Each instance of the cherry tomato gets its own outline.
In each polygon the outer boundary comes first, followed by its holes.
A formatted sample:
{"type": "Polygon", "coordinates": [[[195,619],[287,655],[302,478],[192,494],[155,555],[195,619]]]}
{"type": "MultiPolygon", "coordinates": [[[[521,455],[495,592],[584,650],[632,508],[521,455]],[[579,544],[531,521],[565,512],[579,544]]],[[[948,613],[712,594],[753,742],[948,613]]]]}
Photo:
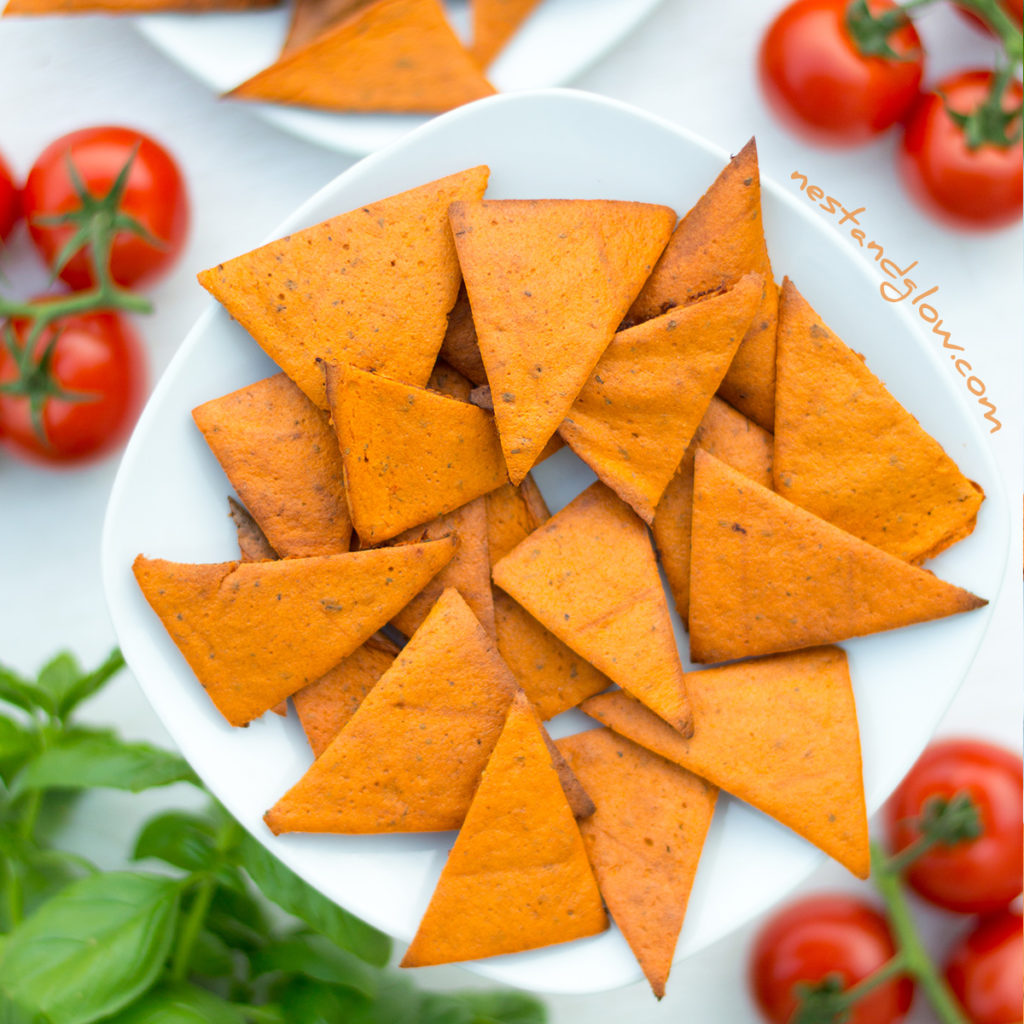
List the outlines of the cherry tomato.
{"type": "MultiPolygon", "coordinates": [[[[51,268],[74,231],[70,225],[46,226],[37,219],[80,209],[82,203],[69,174],[68,161],[72,162],[88,192],[97,199],[107,195],[128,160],[134,157],[120,209],[139,223],[154,241],[123,229],[113,241],[110,269],[113,280],[127,287],[153,281],[172,266],[184,243],[189,217],[187,197],[182,177],[173,159],[157,142],[134,130],[120,127],[99,127],[80,130],[60,138],[44,150],[30,170],[24,189],[24,208],[33,242],[51,268]]],[[[59,274],[73,289],[84,289],[93,284],[93,271],[85,250],[77,252],[59,274]]]]}
{"type": "MultiPolygon", "coordinates": [[[[888,36],[888,44],[900,58],[862,55],[847,26],[846,15],[851,0],[795,0],[774,20],[762,42],[759,65],[762,88],[773,110],[793,131],[815,142],[834,145],[862,144],[903,118],[918,94],[923,66],[923,53],[916,30],[909,22],[888,36]]],[[[891,10],[896,6],[892,0],[868,0],[872,16],[891,10]]]]}
{"type": "MultiPolygon", "coordinates": [[[[115,313],[92,313],[60,319],[43,331],[35,350],[37,360],[57,332],[49,379],[62,390],[84,399],[76,401],[59,397],[45,397],[42,409],[43,438],[35,431],[30,412],[30,402],[27,396],[0,391],[0,444],[25,461],[53,464],[76,464],[105,454],[122,442],[136,420],[145,392],[145,354],[138,336],[125,319],[115,313]]],[[[0,385],[20,379],[15,358],[5,344],[0,353],[0,385]]],[[[14,322],[14,334],[23,344],[26,331],[25,323],[14,322]]]]}
{"type": "MultiPolygon", "coordinates": [[[[841,894],[819,894],[791,903],[769,919],[761,929],[753,946],[749,976],[753,995],[765,1019],[775,1024],[787,1024],[797,1005],[795,986],[801,982],[816,982],[832,974],[839,975],[846,989],[874,972],[894,956],[895,950],[885,918],[870,905],[859,899],[841,894]]],[[[909,1009],[913,995],[913,984],[909,979],[901,978],[884,983],[854,1005],[848,1024],[891,1024],[902,1019],[909,1009]]]]}
{"type": "Polygon", "coordinates": [[[1021,1020],[1024,1003],[1024,919],[1019,912],[1003,911],[982,918],[971,932],[952,950],[945,967],[945,976],[958,1000],[973,1024],[1015,1024],[1021,1020]]]}
{"type": "MultiPolygon", "coordinates": [[[[1001,0],[1000,5],[1019,28],[1024,24],[1024,0],[1001,0]]],[[[975,26],[988,33],[993,34],[989,26],[974,12],[955,3],[954,7],[958,14],[975,26]]]]}
{"type": "Polygon", "coordinates": [[[904,849],[920,835],[915,822],[927,800],[936,796],[948,798],[959,792],[967,792],[977,808],[983,832],[978,838],[951,845],[934,845],[907,869],[907,881],[924,899],[955,912],[984,913],[1005,907],[1021,892],[1024,854],[1022,811],[1024,792],[1021,756],[983,742],[958,739],[937,742],[927,749],[886,804],[885,817],[890,845],[894,852],[904,849]]]}
{"type": "Polygon", "coordinates": [[[21,211],[20,195],[12,174],[6,162],[0,156],[0,241],[6,239],[20,217],[21,211]]]}
{"type": "MultiPolygon", "coordinates": [[[[992,79],[992,72],[976,70],[958,74],[939,84],[934,92],[920,98],[909,118],[900,153],[899,164],[909,191],[925,209],[954,226],[970,228],[992,228],[1019,221],[1022,213],[1022,190],[1024,179],[1021,138],[1006,147],[987,142],[974,149],[969,148],[962,128],[951,119],[944,106],[940,91],[954,111],[966,114],[977,108],[988,95],[992,79]]],[[[1002,98],[1002,107],[1007,110],[1020,107],[1024,93],[1019,82],[1011,82],[1002,98]]]]}

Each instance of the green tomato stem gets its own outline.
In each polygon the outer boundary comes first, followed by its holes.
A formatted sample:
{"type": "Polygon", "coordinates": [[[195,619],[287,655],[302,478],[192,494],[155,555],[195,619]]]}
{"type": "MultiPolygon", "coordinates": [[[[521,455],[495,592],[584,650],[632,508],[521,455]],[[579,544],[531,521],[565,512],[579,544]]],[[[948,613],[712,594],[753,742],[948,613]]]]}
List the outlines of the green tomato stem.
{"type": "Polygon", "coordinates": [[[969,9],[981,17],[984,22],[992,28],[1001,43],[1010,62],[1015,66],[1020,64],[1024,58],[1024,40],[1022,32],[996,0],[956,0],[960,6],[969,9]]]}
{"type": "Polygon", "coordinates": [[[885,904],[897,951],[896,959],[901,958],[905,973],[914,979],[925,994],[940,1024],[971,1024],[962,1012],[944,979],[938,972],[920,938],[903,889],[899,871],[893,869],[892,863],[879,846],[873,843],[871,851],[872,859],[872,878],[885,904]]]}
{"type": "Polygon", "coordinates": [[[897,953],[881,967],[848,989],[843,994],[851,1006],[875,989],[897,977],[905,976],[909,973],[906,955],[902,951],[897,953]]]}

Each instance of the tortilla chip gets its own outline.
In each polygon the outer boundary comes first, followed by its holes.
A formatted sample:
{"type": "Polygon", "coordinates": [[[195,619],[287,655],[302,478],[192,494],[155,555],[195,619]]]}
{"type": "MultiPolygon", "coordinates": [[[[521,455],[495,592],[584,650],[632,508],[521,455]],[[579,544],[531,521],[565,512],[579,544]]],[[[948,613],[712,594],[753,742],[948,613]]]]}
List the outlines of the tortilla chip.
{"type": "Polygon", "coordinates": [[[440,113],[493,94],[495,90],[463,45],[448,21],[440,0],[375,0],[261,71],[226,94],[234,98],[290,104],[333,111],[384,113],[440,113]]]}
{"type": "Polygon", "coordinates": [[[463,374],[441,359],[437,360],[427,383],[428,389],[440,392],[448,397],[464,402],[469,402],[472,389],[472,384],[463,374]]]}
{"type": "MultiPolygon", "coordinates": [[[[845,651],[831,646],[761,659],[686,674],[694,712],[694,736],[682,737],[622,691],[593,697],[582,706],[586,713],[652,751],[679,764],[767,814],[798,833],[861,878],[869,877],[869,849],[858,724],[845,651]]],[[[583,778],[594,790],[600,810],[600,796],[584,772],[583,778]]]]}
{"type": "Polygon", "coordinates": [[[200,13],[211,11],[241,11],[276,6],[280,0],[8,0],[2,16],[64,15],[102,13],[107,14],[140,14],[169,12],[200,13]]]}
{"type": "Polygon", "coordinates": [[[814,646],[944,617],[984,606],[987,601],[896,558],[787,501],[698,449],[695,461],[689,628],[691,660],[698,662],[716,662],[814,646]]]}
{"type": "Polygon", "coordinates": [[[482,67],[487,67],[504,47],[537,5],[540,0],[471,0],[472,26],[472,42],[471,53],[482,67]]]}
{"type": "Polygon", "coordinates": [[[449,314],[447,330],[441,345],[440,354],[450,364],[476,385],[486,385],[487,378],[479,348],[467,293],[463,284],[460,289],[456,302],[449,314]]]}
{"type": "Polygon", "coordinates": [[[558,430],[576,454],[646,522],[651,524],[657,504],[675,472],[756,311],[762,292],[762,278],[748,274],[724,294],[716,294],[616,334],[558,430]]]}
{"type": "Polygon", "coordinates": [[[383,626],[452,556],[455,542],[450,538],[416,545],[344,554],[263,562],[191,565],[137,556],[133,568],[141,590],[217,707],[232,725],[243,725],[303,687],[315,681],[383,626]]]}
{"type": "Polygon", "coordinates": [[[583,387],[665,244],[676,216],[668,207],[608,200],[498,200],[452,203],[450,216],[487,378],[496,397],[495,416],[512,483],[518,483],[535,462],[583,387]]]}
{"type": "Polygon", "coordinates": [[[316,360],[346,362],[421,386],[428,380],[458,291],[460,274],[446,209],[454,199],[481,197],[487,184],[488,168],[476,167],[360,208],[284,238],[198,274],[199,280],[319,408],[327,409],[324,379],[316,360]]]}
{"type": "Polygon", "coordinates": [[[493,417],[473,405],[354,368],[327,365],[328,394],[344,468],[350,515],[359,537],[370,543],[382,541],[458,508],[508,481],[493,417]]]}
{"type": "Polygon", "coordinates": [[[640,519],[601,482],[593,484],[494,566],[493,580],[564,643],[678,729],[686,733],[691,727],[689,706],[669,612],[648,533],[640,519]]]}
{"type": "MultiPolygon", "coordinates": [[[[493,594],[498,651],[544,721],[551,718],[610,686],[612,682],[588,662],[579,656],[503,591],[495,589],[493,594]]],[[[550,517],[546,504],[532,477],[528,475],[517,488],[508,484],[486,495],[489,545],[492,565],[500,560],[550,517]]]]}
{"type": "Polygon", "coordinates": [[[367,694],[393,662],[400,649],[381,634],[375,634],[346,658],[316,681],[293,694],[292,699],[302,727],[315,757],[320,755],[355,712],[367,694]]]}
{"type": "Polygon", "coordinates": [[[775,339],[778,300],[762,228],[760,184],[755,140],[751,139],[678,225],[654,271],[629,312],[628,323],[637,323],[731,286],[744,274],[757,273],[765,280],[761,304],[719,391],[722,397],[767,430],[772,430],[774,413],[775,339]]]}
{"type": "Polygon", "coordinates": [[[457,592],[449,589],[335,738],[294,787],[264,817],[274,833],[298,831],[358,834],[448,830],[460,827],[488,757],[502,729],[506,713],[518,687],[490,640],[457,592]]]}
{"type": "MultiPolygon", "coordinates": [[[[574,817],[578,820],[584,819],[594,814],[596,807],[562,753],[558,746],[551,738],[546,729],[542,728],[542,734],[554,769],[574,817]]],[[[537,707],[530,702],[533,712],[537,714],[537,707]]]]}
{"type": "Polygon", "coordinates": [[[552,764],[539,721],[522,694],[510,707],[504,728],[485,769],[462,828],[451,851],[429,905],[400,966],[415,967],[469,960],[542,947],[600,933],[608,923],[580,835],[552,764]]]}
{"type": "Polygon", "coordinates": [[[408,637],[414,634],[446,588],[454,588],[460,593],[486,632],[493,638],[496,632],[488,550],[488,530],[485,498],[480,497],[435,520],[425,528],[424,537],[430,539],[451,535],[458,542],[453,558],[427,585],[421,592],[392,619],[392,625],[408,637]]]}
{"type": "Polygon", "coordinates": [[[596,803],[595,814],[579,825],[598,885],[609,911],[632,949],[657,998],[662,999],[698,864],[719,790],[695,775],[602,727],[567,737],[556,744],[596,803]]]}
{"type": "Polygon", "coordinates": [[[246,508],[229,495],[228,500],[230,516],[235,524],[241,560],[242,562],[271,560],[279,558],[265,535],[246,508]]]}
{"type": "Polygon", "coordinates": [[[775,489],[787,499],[856,536],[904,560],[917,563],[934,556],[973,531],[984,494],[980,487],[965,477],[935,439],[929,435],[868,368],[862,359],[830,331],[788,278],[783,282],[779,316],[778,377],[775,447],[775,489]]]}
{"type": "Polygon", "coordinates": [[[291,15],[287,37],[281,51],[281,55],[289,54],[309,43],[324,31],[344,20],[362,7],[366,6],[373,0],[293,0],[291,15]]]}
{"type": "Polygon", "coordinates": [[[342,464],[337,441],[327,419],[284,374],[279,374],[194,408],[193,417],[222,468],[277,553],[287,558],[347,552],[350,546],[351,528],[342,479],[342,464]]]}
{"type": "Polygon", "coordinates": [[[680,615],[685,624],[689,614],[690,564],[694,460],[695,450],[699,446],[763,486],[772,487],[773,436],[716,396],[711,402],[675,474],[658,504],[652,526],[654,543],[680,615]]]}

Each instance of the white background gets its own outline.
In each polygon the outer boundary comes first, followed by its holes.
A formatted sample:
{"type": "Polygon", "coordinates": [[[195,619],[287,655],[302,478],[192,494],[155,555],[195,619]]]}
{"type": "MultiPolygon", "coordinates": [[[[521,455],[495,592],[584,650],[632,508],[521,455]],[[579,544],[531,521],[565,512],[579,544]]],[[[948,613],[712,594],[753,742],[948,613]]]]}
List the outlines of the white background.
{"type": "MultiPolygon", "coordinates": [[[[679,122],[733,152],[756,133],[763,175],[785,183],[796,169],[852,207],[866,206],[861,223],[901,263],[920,260],[917,280],[939,285],[935,304],[996,403],[1004,427],[990,439],[1010,496],[1021,493],[1022,249],[1019,229],[980,235],[953,234],[914,209],[901,191],[893,166],[894,136],[853,152],[808,148],[777,126],[759,97],[753,68],[758,40],[780,0],[669,0],[573,85],[627,101],[679,122]]],[[[50,139],[81,126],[105,123],[134,124],[166,142],[185,170],[193,202],[195,224],[178,270],[153,292],[157,314],[141,323],[155,380],[207,299],[193,278],[197,270],[250,248],[302,200],[353,162],[351,157],[320,149],[272,129],[247,108],[220,101],[157,53],[123,20],[0,22],[0,150],[21,176],[50,139]]],[[[115,642],[99,584],[99,539],[106,498],[116,470],[116,457],[75,473],[45,473],[0,457],[0,660],[28,673],[59,647],[69,647],[88,665],[98,661],[115,642]]],[[[595,997],[549,999],[553,1022],[753,1022],[757,1019],[745,991],[745,959],[754,928],[675,966],[665,1001],[657,1005],[643,984],[595,997]]],[[[990,632],[940,732],[985,736],[1018,750],[1021,742],[1021,538],[1018,530],[990,632]]],[[[143,797],[109,793],[90,796],[73,819],[71,840],[106,866],[116,866],[146,809],[189,798],[172,790],[143,797]]],[[[920,28],[934,55],[930,76],[989,62],[992,46],[940,7],[926,14],[920,28]]],[[[89,718],[118,724],[127,735],[169,742],[133,680],[126,674],[87,709],[89,718]]],[[[0,266],[10,288],[38,288],[44,279],[22,237],[5,252],[0,266]]],[[[922,909],[922,923],[932,945],[940,951],[963,925],[922,909]]],[[[805,888],[851,888],[870,896],[870,888],[848,880],[841,869],[825,865],[805,888]]],[[[420,973],[424,983],[448,986],[479,983],[458,967],[420,973]]],[[[920,1024],[933,1018],[919,1006],[910,1019],[920,1024]]]]}

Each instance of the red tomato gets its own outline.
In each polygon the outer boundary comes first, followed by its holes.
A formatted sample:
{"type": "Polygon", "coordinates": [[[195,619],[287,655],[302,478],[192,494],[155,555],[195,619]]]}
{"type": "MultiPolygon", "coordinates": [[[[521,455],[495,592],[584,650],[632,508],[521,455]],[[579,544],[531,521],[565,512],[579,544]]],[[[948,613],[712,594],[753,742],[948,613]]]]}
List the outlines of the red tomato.
{"type": "MultiPolygon", "coordinates": [[[[61,250],[74,233],[70,225],[46,226],[35,219],[80,209],[82,204],[69,175],[68,162],[70,158],[89,193],[97,199],[107,195],[126,162],[135,154],[120,208],[124,213],[136,219],[158,244],[123,229],[114,237],[111,258],[111,275],[119,285],[128,286],[150,282],[171,267],[183,246],[189,219],[187,198],[182,178],[173,159],[158,143],[136,131],[119,127],[98,127],[76,131],[55,141],[40,155],[30,171],[24,189],[24,206],[32,239],[49,266],[53,267],[61,250]]],[[[77,252],[59,274],[74,289],[85,289],[93,283],[93,271],[85,250],[77,252]]]]}
{"type": "Polygon", "coordinates": [[[920,835],[916,822],[926,801],[935,796],[948,798],[961,791],[969,794],[979,813],[983,832],[978,838],[953,845],[935,845],[909,866],[906,875],[909,884],[925,899],[947,909],[964,913],[983,913],[1000,909],[1014,900],[1024,887],[1022,864],[1024,849],[1022,757],[984,742],[968,740],[945,740],[934,744],[926,750],[886,804],[885,815],[889,841],[894,853],[904,849],[920,835]]]}
{"type": "MultiPolygon", "coordinates": [[[[770,918],[760,930],[753,947],[749,978],[754,997],[765,1019],[775,1024],[784,1024],[790,1020],[797,1005],[795,986],[801,982],[816,982],[831,974],[839,975],[846,989],[874,972],[894,955],[895,949],[885,918],[871,906],[859,899],[840,894],[811,896],[790,904],[770,918]]],[[[913,982],[903,977],[885,983],[856,1003],[849,1018],[849,1024],[888,1024],[901,1020],[909,1009],[913,995],[913,982]]]]}
{"type": "MultiPolygon", "coordinates": [[[[942,92],[953,110],[966,114],[977,108],[988,95],[992,79],[991,71],[974,70],[958,74],[939,84],[934,92],[921,97],[909,118],[898,162],[909,191],[925,209],[954,226],[970,228],[992,228],[1019,221],[1022,213],[1022,191],[1024,180],[1021,138],[1006,147],[987,142],[974,149],[968,147],[962,128],[950,118],[938,93],[942,92]]],[[[1019,82],[1011,82],[1003,96],[1002,107],[1007,110],[1020,107],[1024,93],[1019,82]]]]}
{"type": "Polygon", "coordinates": [[[14,181],[12,173],[4,160],[0,156],[0,241],[5,240],[20,217],[21,205],[19,191],[14,181]]]}
{"type": "Polygon", "coordinates": [[[982,918],[971,932],[953,949],[946,963],[945,976],[958,1000],[973,1024],[1014,1024],[1021,1021],[1024,1003],[1024,919],[1019,912],[1003,911],[982,918]]]}
{"type": "MultiPolygon", "coordinates": [[[[888,37],[888,44],[902,59],[863,55],[847,29],[846,14],[850,0],[795,0],[774,20],[762,42],[759,65],[762,88],[773,110],[791,129],[815,142],[834,145],[862,144],[903,118],[918,94],[923,66],[923,53],[916,30],[909,22],[888,37]]],[[[893,0],[869,0],[872,15],[894,9],[893,0]]]]}
{"type": "MultiPolygon", "coordinates": [[[[58,331],[49,381],[67,392],[83,396],[80,402],[52,396],[44,398],[42,417],[45,437],[40,437],[33,427],[28,396],[0,391],[0,443],[12,453],[28,461],[53,464],[75,464],[107,453],[124,439],[137,418],[145,391],[145,355],[138,336],[125,319],[115,313],[92,313],[62,319],[44,330],[36,348],[37,359],[58,331]]],[[[4,346],[0,351],[0,385],[19,379],[19,373],[13,354],[4,346]]],[[[15,332],[22,341],[27,327],[15,322],[15,332]]]]}
{"type": "MultiPolygon", "coordinates": [[[[1024,24],[1024,0],[1001,0],[1000,5],[1019,28],[1024,24]]],[[[977,27],[992,35],[992,30],[976,13],[955,3],[954,7],[961,16],[977,27]]]]}

